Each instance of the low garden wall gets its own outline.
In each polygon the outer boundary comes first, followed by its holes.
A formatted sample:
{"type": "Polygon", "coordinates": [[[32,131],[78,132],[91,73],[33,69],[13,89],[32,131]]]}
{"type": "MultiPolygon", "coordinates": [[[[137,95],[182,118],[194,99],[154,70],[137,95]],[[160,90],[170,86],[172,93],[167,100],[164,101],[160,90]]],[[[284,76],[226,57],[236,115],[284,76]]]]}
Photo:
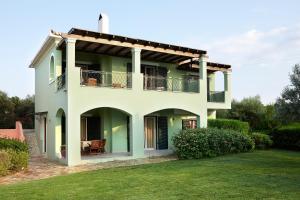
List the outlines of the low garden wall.
{"type": "Polygon", "coordinates": [[[16,124],[16,128],[14,129],[0,129],[0,138],[15,139],[23,142],[25,139],[23,132],[22,125],[20,121],[17,121],[16,124]]]}

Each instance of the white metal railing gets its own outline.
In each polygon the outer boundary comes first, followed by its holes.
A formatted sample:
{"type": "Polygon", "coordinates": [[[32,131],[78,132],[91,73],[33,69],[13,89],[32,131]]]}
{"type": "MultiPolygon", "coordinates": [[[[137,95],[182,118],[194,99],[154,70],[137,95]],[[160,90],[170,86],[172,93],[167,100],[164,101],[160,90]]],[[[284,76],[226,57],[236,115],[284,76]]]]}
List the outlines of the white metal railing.
{"type": "Polygon", "coordinates": [[[199,79],[195,79],[194,77],[187,76],[182,78],[172,77],[149,76],[147,76],[146,74],[144,77],[144,90],[152,90],[163,91],[182,92],[191,92],[198,93],[199,91],[199,79]]]}

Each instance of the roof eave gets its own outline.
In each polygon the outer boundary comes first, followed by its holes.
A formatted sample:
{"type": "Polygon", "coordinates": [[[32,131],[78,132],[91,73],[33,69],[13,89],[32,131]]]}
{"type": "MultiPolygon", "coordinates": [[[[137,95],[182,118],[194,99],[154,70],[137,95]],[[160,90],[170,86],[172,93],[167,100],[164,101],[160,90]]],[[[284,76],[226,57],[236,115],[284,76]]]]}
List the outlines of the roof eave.
{"type": "Polygon", "coordinates": [[[60,41],[61,39],[61,37],[56,34],[55,33],[54,35],[52,30],[46,38],[41,47],[38,51],[29,65],[29,68],[34,68],[34,66],[38,63],[40,59],[51,46],[55,41],[60,41]]]}

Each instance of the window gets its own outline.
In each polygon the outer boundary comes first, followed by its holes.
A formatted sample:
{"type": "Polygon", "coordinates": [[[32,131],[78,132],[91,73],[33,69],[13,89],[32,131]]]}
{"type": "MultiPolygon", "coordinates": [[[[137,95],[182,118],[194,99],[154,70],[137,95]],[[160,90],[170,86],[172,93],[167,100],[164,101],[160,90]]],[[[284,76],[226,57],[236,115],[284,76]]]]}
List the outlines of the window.
{"type": "Polygon", "coordinates": [[[193,129],[197,128],[197,120],[193,119],[184,119],[186,120],[182,120],[182,129],[184,130],[189,129],[193,129]]]}
{"type": "Polygon", "coordinates": [[[49,82],[50,82],[54,81],[55,75],[55,65],[54,56],[52,55],[50,59],[50,63],[49,76],[49,82]]]}

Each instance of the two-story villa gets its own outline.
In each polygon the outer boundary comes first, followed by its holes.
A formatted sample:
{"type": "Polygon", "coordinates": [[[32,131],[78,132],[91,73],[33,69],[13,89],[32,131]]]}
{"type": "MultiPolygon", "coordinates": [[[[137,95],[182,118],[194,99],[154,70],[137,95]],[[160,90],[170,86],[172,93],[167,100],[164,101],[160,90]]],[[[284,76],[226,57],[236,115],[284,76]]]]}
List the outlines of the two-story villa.
{"type": "Polygon", "coordinates": [[[184,128],[207,127],[207,118],[215,118],[216,109],[231,109],[231,66],[210,62],[206,51],[139,39],[108,34],[108,17],[102,14],[99,18],[99,32],[84,30],[73,28],[67,33],[51,32],[29,66],[35,69],[35,103],[36,120],[35,127],[40,149],[49,159],[58,160],[68,165],[74,165],[86,163],[125,159],[132,159],[165,154],[172,152],[172,136],[184,128]],[[224,91],[214,91],[215,85],[215,74],[218,70],[224,73],[224,91]]]}

